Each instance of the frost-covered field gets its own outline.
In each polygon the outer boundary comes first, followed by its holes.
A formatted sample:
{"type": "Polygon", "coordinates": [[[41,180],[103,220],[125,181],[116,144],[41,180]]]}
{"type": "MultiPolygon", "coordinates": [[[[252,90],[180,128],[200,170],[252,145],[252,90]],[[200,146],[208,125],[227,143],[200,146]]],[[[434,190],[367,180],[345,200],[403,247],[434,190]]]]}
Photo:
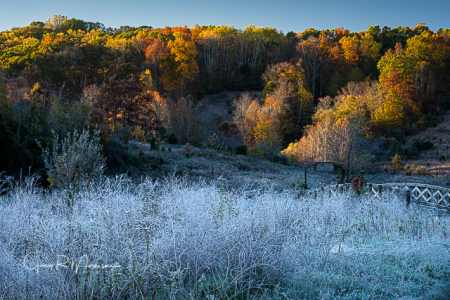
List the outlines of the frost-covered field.
{"type": "Polygon", "coordinates": [[[448,217],[434,217],[410,207],[408,211],[401,201],[392,196],[380,201],[346,195],[316,200],[298,197],[292,190],[279,193],[266,189],[230,191],[217,184],[193,183],[183,178],[170,178],[157,184],[148,179],[136,186],[125,177],[106,180],[80,192],[62,192],[42,193],[31,181],[18,185],[0,198],[0,299],[425,299],[449,299],[450,290],[447,284],[450,278],[450,221],[448,217]]]}

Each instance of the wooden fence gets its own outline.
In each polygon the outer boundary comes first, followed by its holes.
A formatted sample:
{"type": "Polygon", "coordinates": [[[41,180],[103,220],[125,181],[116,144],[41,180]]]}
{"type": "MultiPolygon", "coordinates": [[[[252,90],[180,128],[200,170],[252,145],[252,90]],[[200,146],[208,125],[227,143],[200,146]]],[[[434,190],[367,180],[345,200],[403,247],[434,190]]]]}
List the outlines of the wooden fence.
{"type": "MultiPolygon", "coordinates": [[[[384,194],[389,194],[394,193],[403,198],[408,206],[412,202],[423,205],[431,206],[436,208],[443,209],[450,211],[450,189],[438,186],[415,183],[390,183],[388,184],[368,184],[368,190],[372,197],[379,198],[384,194]]],[[[329,186],[311,191],[308,194],[315,197],[322,195],[336,195],[352,188],[349,183],[347,184],[341,184],[329,186]]]]}

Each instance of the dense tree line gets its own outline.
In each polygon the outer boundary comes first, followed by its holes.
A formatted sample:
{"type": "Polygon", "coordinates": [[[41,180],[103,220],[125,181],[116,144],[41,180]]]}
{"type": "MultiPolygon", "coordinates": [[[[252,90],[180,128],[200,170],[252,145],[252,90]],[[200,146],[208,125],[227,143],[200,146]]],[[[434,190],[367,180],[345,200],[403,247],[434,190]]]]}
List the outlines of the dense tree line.
{"type": "MultiPolygon", "coordinates": [[[[308,136],[313,137],[318,128],[334,128],[349,134],[357,127],[366,136],[388,135],[393,129],[422,128],[435,122],[435,116],[450,107],[450,30],[441,29],[435,33],[421,22],[417,26],[393,28],[373,26],[362,32],[351,32],[342,28],[322,30],[310,29],[297,33],[250,25],[242,30],[230,26],[208,26],[152,28],[148,26],[107,28],[102,24],[56,15],[44,22],[33,22],[28,26],[0,32],[0,138],[2,142],[2,169],[32,166],[38,165],[40,150],[35,141],[49,141],[52,129],[61,136],[88,127],[102,129],[102,140],[106,145],[112,141],[111,134],[139,129],[156,136],[157,128],[165,127],[161,136],[177,133],[181,142],[199,143],[215,132],[221,133],[222,139],[234,139],[233,145],[239,142],[245,143],[256,154],[263,156],[273,153],[302,138],[304,146],[308,136]],[[206,95],[228,90],[256,90],[263,90],[262,98],[257,99],[246,93],[234,101],[233,123],[217,126],[221,119],[207,114],[208,104],[200,100],[206,95]]],[[[291,144],[290,149],[297,149],[300,144],[291,144]]]]}
{"type": "MultiPolygon", "coordinates": [[[[315,98],[336,94],[347,82],[366,78],[377,79],[380,75],[377,64],[381,57],[399,43],[404,48],[410,44],[408,56],[423,63],[422,73],[439,68],[447,56],[442,47],[446,42],[448,30],[440,30],[434,34],[424,23],[414,27],[399,27],[395,28],[372,26],[367,31],[355,33],[340,28],[320,31],[311,28],[299,33],[290,32],[286,34],[273,28],[264,28],[251,25],[243,29],[237,29],[232,26],[208,26],[152,28],[148,26],[135,27],[123,26],[119,29],[107,28],[101,24],[56,15],[44,22],[33,22],[28,26],[0,32],[0,62],[7,76],[21,76],[31,83],[41,80],[53,86],[65,85],[65,90],[75,95],[80,93],[86,86],[108,82],[109,78],[127,79],[149,69],[159,92],[167,92],[171,95],[180,97],[190,94],[199,99],[202,95],[227,90],[247,90],[263,88],[261,76],[268,66],[282,62],[302,65],[310,90],[315,98]]],[[[438,86],[441,75],[437,76],[433,74],[435,82],[427,82],[438,86]]],[[[433,92],[432,88],[427,88],[427,93],[433,92]]]]}

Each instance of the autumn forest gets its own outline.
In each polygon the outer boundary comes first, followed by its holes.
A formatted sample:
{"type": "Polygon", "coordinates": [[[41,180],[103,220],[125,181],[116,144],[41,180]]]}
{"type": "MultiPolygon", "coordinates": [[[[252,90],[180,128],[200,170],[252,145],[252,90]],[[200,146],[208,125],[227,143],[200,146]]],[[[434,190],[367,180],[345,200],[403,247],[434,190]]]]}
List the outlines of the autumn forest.
{"type": "Polygon", "coordinates": [[[304,163],[320,160],[334,160],[347,171],[361,169],[371,161],[394,155],[403,136],[435,126],[442,114],[450,108],[450,29],[443,29],[433,32],[423,23],[411,26],[393,28],[373,26],[362,32],[351,32],[343,28],[320,30],[310,28],[298,33],[292,31],[285,33],[274,28],[249,26],[239,29],[229,26],[206,26],[153,28],[149,26],[108,28],[102,24],[56,15],[44,22],[35,21],[27,26],[0,32],[0,169],[14,173],[31,167],[34,172],[43,169],[42,147],[50,144],[52,135],[63,137],[75,130],[100,130],[100,137],[109,168],[126,163],[128,158],[124,146],[132,139],[153,145],[188,144],[268,159],[304,163]],[[222,110],[217,99],[223,100],[222,110]]]}

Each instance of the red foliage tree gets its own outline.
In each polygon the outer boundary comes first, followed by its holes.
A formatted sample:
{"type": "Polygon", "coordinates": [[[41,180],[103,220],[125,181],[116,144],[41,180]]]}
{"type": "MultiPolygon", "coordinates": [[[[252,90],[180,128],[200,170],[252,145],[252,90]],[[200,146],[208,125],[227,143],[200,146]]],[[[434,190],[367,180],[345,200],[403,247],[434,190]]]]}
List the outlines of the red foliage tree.
{"type": "Polygon", "coordinates": [[[153,93],[147,93],[143,92],[143,88],[139,84],[137,78],[132,78],[125,80],[118,80],[114,77],[112,77],[108,84],[103,85],[100,89],[100,95],[99,100],[96,104],[97,108],[103,112],[111,125],[115,121],[123,125],[135,126],[138,125],[151,129],[155,129],[160,126],[160,121],[157,117],[155,112],[152,107],[152,103],[155,101],[153,93]]]}

